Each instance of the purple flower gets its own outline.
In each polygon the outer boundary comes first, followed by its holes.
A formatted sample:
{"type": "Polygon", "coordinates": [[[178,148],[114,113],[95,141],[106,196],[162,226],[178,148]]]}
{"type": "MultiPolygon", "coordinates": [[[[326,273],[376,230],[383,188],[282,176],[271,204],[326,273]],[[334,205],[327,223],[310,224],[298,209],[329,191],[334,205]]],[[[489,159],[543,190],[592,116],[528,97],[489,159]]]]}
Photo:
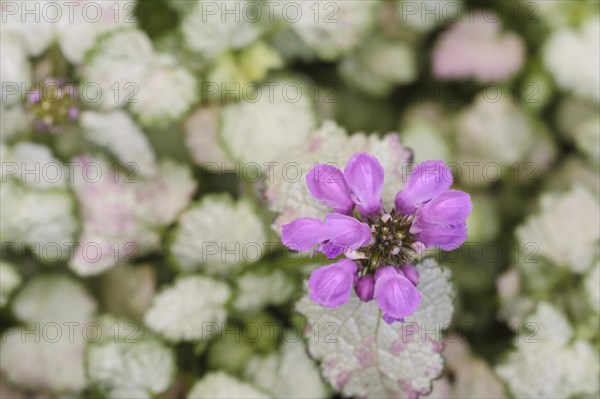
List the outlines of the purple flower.
{"type": "Polygon", "coordinates": [[[384,313],[383,317],[386,322],[390,323],[397,320],[400,320],[416,311],[420,303],[421,298],[421,294],[412,282],[403,274],[401,270],[393,266],[385,266],[377,270],[375,277],[374,298],[376,299],[379,306],[384,313]]]}
{"type": "Polygon", "coordinates": [[[342,259],[336,263],[318,268],[313,271],[309,279],[308,285],[311,297],[314,301],[320,305],[333,308],[345,304],[349,301],[352,288],[358,277],[358,267],[356,263],[347,259],[342,259]]]}
{"type": "Polygon", "coordinates": [[[316,164],[307,175],[307,184],[312,196],[331,207],[333,212],[327,215],[324,221],[313,218],[300,218],[282,227],[282,241],[288,248],[299,251],[317,250],[332,259],[343,254],[348,258],[314,270],[309,280],[310,293],[314,301],[326,307],[339,306],[348,302],[353,285],[358,297],[365,302],[376,299],[386,322],[402,321],[416,310],[420,303],[421,295],[418,289],[419,277],[417,269],[411,265],[418,249],[438,247],[445,251],[458,248],[467,238],[466,220],[472,208],[469,196],[463,192],[449,189],[453,182],[449,168],[442,161],[430,161],[418,164],[411,173],[403,190],[396,195],[395,208],[387,211],[383,207],[382,197],[384,178],[384,169],[375,157],[366,153],[352,155],[343,172],[332,165],[316,164]]]}
{"type": "Polygon", "coordinates": [[[71,121],[76,121],[79,116],[79,110],[77,107],[73,106],[69,107],[67,112],[68,116],[71,121]]]}
{"type": "Polygon", "coordinates": [[[37,103],[41,101],[42,96],[41,92],[38,90],[36,90],[29,93],[28,92],[27,98],[29,103],[37,103]]]}
{"type": "MultiPolygon", "coordinates": [[[[29,118],[38,131],[43,132],[48,132],[53,134],[62,132],[66,126],[71,124],[77,120],[79,116],[79,101],[76,88],[62,79],[47,79],[43,84],[42,88],[28,93],[25,106],[29,118]]],[[[39,86],[38,82],[35,86],[39,86]]]]}

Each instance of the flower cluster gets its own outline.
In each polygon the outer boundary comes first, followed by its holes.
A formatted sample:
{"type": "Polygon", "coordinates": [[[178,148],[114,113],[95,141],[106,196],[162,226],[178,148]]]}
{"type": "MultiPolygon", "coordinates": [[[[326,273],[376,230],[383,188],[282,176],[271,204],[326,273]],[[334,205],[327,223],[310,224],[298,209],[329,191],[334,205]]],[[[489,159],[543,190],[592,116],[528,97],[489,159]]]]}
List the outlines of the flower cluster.
{"type": "Polygon", "coordinates": [[[76,89],[60,80],[54,79],[48,79],[44,83],[45,94],[39,89],[33,91],[28,95],[27,107],[29,116],[37,130],[41,132],[47,131],[51,133],[59,133],[68,123],[76,121],[79,116],[79,109],[76,101],[77,97],[76,89]]]}
{"type": "Polygon", "coordinates": [[[405,188],[396,194],[394,209],[386,211],[381,198],[384,184],[384,169],[375,157],[367,153],[359,153],[352,156],[343,171],[329,164],[316,164],[306,176],[307,185],[313,197],[331,207],[333,212],[326,216],[325,221],[315,218],[300,218],[282,226],[282,241],[288,248],[298,251],[318,251],[332,259],[344,254],[345,258],[331,265],[320,267],[312,272],[308,284],[312,299],[322,306],[333,307],[344,305],[349,301],[352,287],[363,302],[376,299],[386,322],[402,321],[419,307],[421,295],[417,287],[419,280],[418,272],[411,264],[416,254],[427,248],[437,247],[447,251],[458,248],[467,238],[466,220],[472,207],[468,193],[449,189],[453,181],[450,170],[440,161],[429,161],[418,164],[409,176],[405,188]]]}

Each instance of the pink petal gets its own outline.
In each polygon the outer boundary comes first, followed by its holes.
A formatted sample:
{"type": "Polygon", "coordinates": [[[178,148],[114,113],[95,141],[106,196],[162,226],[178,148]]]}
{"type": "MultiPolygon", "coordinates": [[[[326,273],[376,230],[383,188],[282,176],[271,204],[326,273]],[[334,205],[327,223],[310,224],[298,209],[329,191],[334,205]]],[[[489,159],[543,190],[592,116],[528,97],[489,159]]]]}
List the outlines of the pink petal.
{"type": "Polygon", "coordinates": [[[347,249],[344,252],[356,250],[370,243],[372,238],[369,225],[361,222],[354,218],[349,216],[338,214],[330,214],[326,216],[326,222],[329,226],[329,237],[330,241],[347,249]]]}
{"type": "Polygon", "coordinates": [[[409,176],[406,184],[402,191],[397,194],[395,199],[396,211],[400,211],[404,214],[414,214],[418,208],[449,189],[453,182],[451,171],[446,166],[443,161],[427,161],[417,165],[409,176]]]}
{"type": "Polygon", "coordinates": [[[329,226],[324,222],[318,219],[312,218],[300,218],[282,226],[282,243],[290,249],[297,251],[308,251],[316,245],[326,241],[329,237],[329,226]]]}
{"type": "Polygon", "coordinates": [[[395,267],[391,266],[387,266],[378,270],[378,276],[376,273],[376,278],[374,296],[377,300],[379,306],[384,313],[389,318],[400,319],[410,315],[416,311],[420,303],[421,295],[417,288],[405,277],[402,274],[397,272],[395,267]]]}
{"type": "Polygon", "coordinates": [[[317,164],[311,169],[306,178],[307,183],[309,190],[315,199],[325,202],[328,205],[336,212],[347,214],[351,212],[354,206],[349,189],[344,179],[342,172],[337,168],[331,165],[325,164],[317,164]]]}
{"type": "Polygon", "coordinates": [[[378,213],[382,208],[382,202],[381,198],[383,189],[384,177],[384,170],[382,166],[376,158],[366,153],[360,153],[352,156],[344,170],[344,177],[350,189],[355,204],[362,216],[369,216],[378,213]]]}
{"type": "Polygon", "coordinates": [[[354,262],[347,259],[342,259],[336,263],[315,269],[311,274],[308,284],[311,297],[317,304],[327,307],[333,308],[345,304],[349,301],[352,287],[357,279],[358,265],[354,262]]]}

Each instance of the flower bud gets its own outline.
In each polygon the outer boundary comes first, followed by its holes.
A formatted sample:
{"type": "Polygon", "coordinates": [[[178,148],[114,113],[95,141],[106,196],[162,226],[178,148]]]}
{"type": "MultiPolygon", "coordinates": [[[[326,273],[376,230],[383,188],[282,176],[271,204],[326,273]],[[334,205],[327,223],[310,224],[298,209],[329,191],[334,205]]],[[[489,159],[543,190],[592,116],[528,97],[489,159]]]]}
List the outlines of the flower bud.
{"type": "Polygon", "coordinates": [[[368,302],[373,299],[374,294],[375,280],[373,275],[366,275],[359,278],[355,286],[355,291],[360,300],[364,302],[368,302]]]}

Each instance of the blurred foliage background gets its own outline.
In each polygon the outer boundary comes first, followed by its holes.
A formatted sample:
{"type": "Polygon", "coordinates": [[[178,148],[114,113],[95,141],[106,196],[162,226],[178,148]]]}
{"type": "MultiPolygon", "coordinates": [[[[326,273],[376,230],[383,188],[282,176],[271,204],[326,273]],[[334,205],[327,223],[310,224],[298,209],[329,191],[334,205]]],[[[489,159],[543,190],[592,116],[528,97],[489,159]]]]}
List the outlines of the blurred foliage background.
{"type": "MultiPolygon", "coordinates": [[[[103,182],[96,191],[81,180],[47,188],[27,182],[2,167],[2,335],[2,397],[194,397],[189,390],[215,396],[217,387],[247,383],[272,397],[344,396],[316,377],[317,367],[303,352],[298,371],[313,391],[294,386],[288,391],[247,370],[261,366],[269,373],[265,357],[279,356],[286,361],[284,332],[306,322],[294,309],[304,292],[303,282],[319,259],[292,257],[279,245],[277,217],[290,202],[269,195],[281,182],[257,181],[239,171],[234,163],[303,160],[314,137],[329,137],[323,121],[334,120],[341,128],[338,151],[350,151],[352,137],[365,133],[380,140],[389,132],[397,132],[404,146],[413,149],[415,162],[440,158],[452,166],[459,188],[471,194],[475,208],[469,220],[469,240],[460,250],[430,254],[451,271],[456,296],[450,333],[465,337],[466,349],[450,345],[448,366],[434,387],[432,397],[593,397],[598,394],[598,277],[600,124],[599,1],[452,1],[464,18],[454,16],[445,2],[371,1],[335,1],[337,24],[259,22],[253,27],[199,21],[201,5],[195,1],[139,0],[134,7],[136,24],[85,31],[77,43],[77,23],[34,33],[31,24],[3,24],[3,82],[96,82],[106,89],[112,81],[137,81],[139,104],[89,104],[81,94],[65,106],[75,114],[52,114],[30,95],[2,101],[2,163],[95,160],[128,176],[128,163],[136,164],[134,188],[103,182]],[[41,320],[78,320],[75,316],[109,327],[117,320],[133,322],[138,336],[164,367],[135,387],[118,385],[115,375],[144,374],[155,364],[130,348],[88,343],[62,356],[60,349],[28,348],[7,339],[18,329],[41,320]],[[76,257],[50,261],[34,245],[63,239],[103,243],[135,243],[136,251],[114,261],[102,258],[100,270],[76,257]],[[529,320],[567,324],[572,332],[542,369],[515,343],[529,320]],[[200,242],[223,239],[273,242],[260,259],[219,266],[195,258],[200,242]],[[292,82],[310,95],[298,102],[232,100],[209,84],[276,82],[292,82]],[[192,320],[193,315],[227,323],[227,328],[238,332],[253,323],[275,323],[275,340],[203,342],[192,320]],[[433,22],[409,11],[426,3],[447,12],[433,22]],[[196,389],[197,379],[222,370],[230,377],[219,376],[196,389]],[[78,366],[52,370],[59,357],[78,366]],[[47,36],[53,38],[41,50],[30,44],[47,36]],[[255,306],[235,304],[254,295],[259,297],[255,306]],[[197,291],[202,299],[180,315],[197,291]],[[570,381],[561,389],[544,381],[570,381]]],[[[3,14],[11,7],[3,0],[3,14]]]]}

